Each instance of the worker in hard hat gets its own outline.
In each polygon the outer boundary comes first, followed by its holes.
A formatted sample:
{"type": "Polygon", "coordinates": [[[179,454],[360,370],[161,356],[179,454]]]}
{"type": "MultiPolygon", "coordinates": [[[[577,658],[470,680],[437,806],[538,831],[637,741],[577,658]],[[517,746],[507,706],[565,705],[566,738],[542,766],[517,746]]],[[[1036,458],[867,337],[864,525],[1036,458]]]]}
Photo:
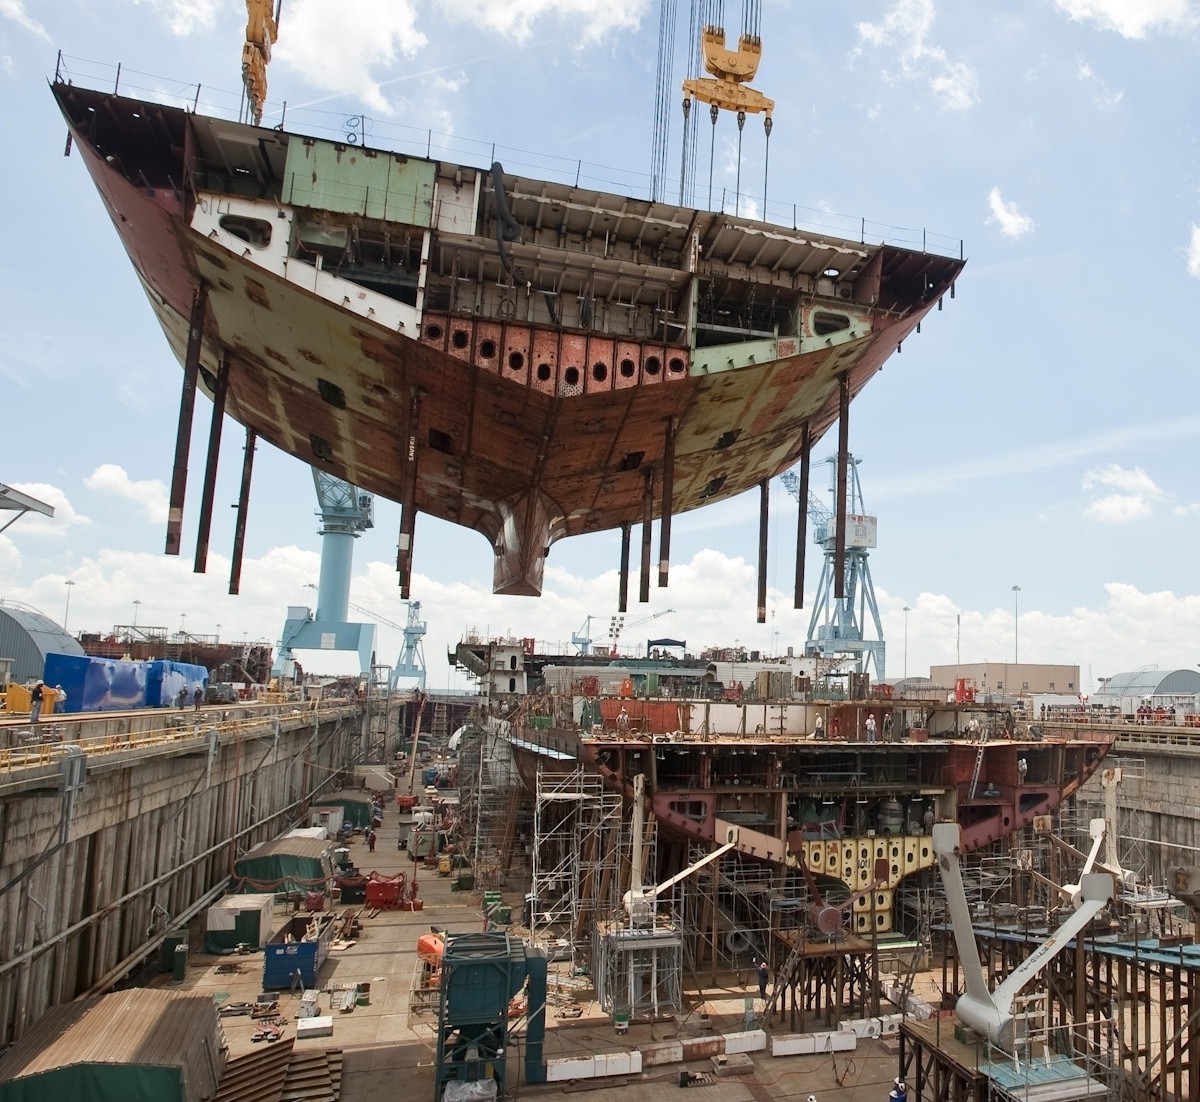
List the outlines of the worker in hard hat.
{"type": "Polygon", "coordinates": [[[31,694],[31,723],[35,723],[39,722],[40,715],[44,701],[47,697],[47,691],[43,680],[38,679],[33,688],[31,694]]]}

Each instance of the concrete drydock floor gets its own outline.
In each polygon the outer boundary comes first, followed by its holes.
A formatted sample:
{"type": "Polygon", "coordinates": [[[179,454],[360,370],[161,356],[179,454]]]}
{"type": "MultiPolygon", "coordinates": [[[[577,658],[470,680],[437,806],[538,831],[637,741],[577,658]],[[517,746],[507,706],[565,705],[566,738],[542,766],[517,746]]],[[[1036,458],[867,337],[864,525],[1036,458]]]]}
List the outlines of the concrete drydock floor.
{"type": "MultiPolygon", "coordinates": [[[[362,910],[362,936],[346,948],[333,950],[319,973],[322,989],[369,983],[369,1003],[344,1013],[330,1007],[330,994],[321,994],[320,1014],[333,1016],[333,1037],[296,1039],[295,1052],[342,1049],[342,1101],[359,1102],[395,1095],[412,1101],[433,1099],[434,1018],[409,1014],[409,997],[417,961],[416,940],[433,926],[453,933],[482,930],[481,892],[451,892],[450,879],[422,869],[419,877],[422,912],[384,911],[372,919],[362,910]]],[[[686,992],[696,1002],[703,998],[712,1026],[702,1031],[692,1018],[631,1025],[626,1035],[618,1036],[609,1017],[591,999],[591,988],[572,985],[566,964],[552,965],[545,1055],[548,1059],[628,1051],[653,1042],[743,1029],[745,999],[758,991],[752,974],[728,977],[729,986],[686,992]],[[554,1014],[577,993],[580,1017],[562,1019],[554,1014]],[[556,997],[555,968],[563,970],[556,997]]],[[[740,1102],[816,1095],[819,1102],[886,1101],[898,1060],[877,1040],[859,1039],[856,1051],[774,1058],[763,1052],[750,1054],[750,1073],[722,1078],[700,1088],[711,1102],[740,1102]]],[[[182,984],[162,975],[154,985],[210,993],[219,1004],[255,1001],[262,989],[263,953],[220,957],[193,952],[182,984]]],[[[509,1062],[509,1093],[547,1095],[620,1089],[629,1102],[647,1101],[678,1092],[679,1071],[712,1072],[709,1061],[655,1067],[623,1077],[533,1086],[518,1081],[509,1062]]],[[[373,855],[357,836],[352,845],[352,860],[364,872],[413,875],[414,863],[396,845],[401,829],[407,834],[407,818],[388,807],[373,855]]],[[[265,1042],[252,1042],[256,1024],[247,1016],[233,1016],[221,1021],[231,1056],[249,1052],[265,1042]]],[[[300,993],[279,992],[279,1013],[287,1020],[282,1036],[293,1038],[300,993]]],[[[766,1024],[767,1034],[791,1032],[783,1023],[766,1024]]],[[[277,929],[288,917],[281,906],[275,916],[277,929]]],[[[519,910],[519,897],[507,900],[519,910]]]]}

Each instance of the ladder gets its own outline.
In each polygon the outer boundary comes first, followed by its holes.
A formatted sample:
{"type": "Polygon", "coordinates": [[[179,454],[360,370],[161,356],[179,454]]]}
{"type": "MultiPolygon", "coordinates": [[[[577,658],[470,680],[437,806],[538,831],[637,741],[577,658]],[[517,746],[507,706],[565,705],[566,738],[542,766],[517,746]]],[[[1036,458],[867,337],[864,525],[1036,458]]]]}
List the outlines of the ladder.
{"type": "Polygon", "coordinates": [[[792,946],[791,952],[780,969],[777,970],[768,1000],[766,1014],[769,1017],[772,1008],[776,1006],[779,998],[786,987],[794,981],[797,972],[805,954],[806,941],[802,940],[792,946]]]}
{"type": "Polygon", "coordinates": [[[448,723],[447,706],[443,701],[435,704],[431,727],[431,738],[434,745],[440,748],[447,742],[449,732],[448,723]]]}
{"type": "Polygon", "coordinates": [[[969,792],[968,799],[973,800],[975,797],[989,734],[988,728],[984,727],[981,733],[980,740],[969,792]]]}

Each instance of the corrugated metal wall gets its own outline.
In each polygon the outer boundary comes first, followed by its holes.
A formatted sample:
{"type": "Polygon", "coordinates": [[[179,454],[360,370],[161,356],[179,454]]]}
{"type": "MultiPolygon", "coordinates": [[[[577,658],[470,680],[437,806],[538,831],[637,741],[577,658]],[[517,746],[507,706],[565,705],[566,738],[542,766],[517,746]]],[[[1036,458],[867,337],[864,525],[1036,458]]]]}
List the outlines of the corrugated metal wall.
{"type": "Polygon", "coordinates": [[[22,682],[42,677],[46,654],[59,653],[82,656],[84,652],[81,646],[53,620],[29,606],[17,604],[0,604],[0,657],[11,659],[13,663],[11,675],[14,681],[22,682]]]}

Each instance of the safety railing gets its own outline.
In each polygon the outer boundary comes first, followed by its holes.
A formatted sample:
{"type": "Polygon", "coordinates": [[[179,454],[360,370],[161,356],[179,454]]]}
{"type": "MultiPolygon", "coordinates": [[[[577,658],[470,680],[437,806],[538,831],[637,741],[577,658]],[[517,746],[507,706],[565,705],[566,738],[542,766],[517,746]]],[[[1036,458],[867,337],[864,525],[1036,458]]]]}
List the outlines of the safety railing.
{"type": "MultiPolygon", "coordinates": [[[[0,749],[0,775],[40,768],[55,762],[70,748],[76,748],[89,756],[127,754],[136,751],[190,743],[209,738],[214,730],[219,740],[259,737],[273,732],[277,721],[302,719],[306,723],[360,710],[361,702],[353,700],[338,699],[313,703],[295,701],[261,707],[252,714],[233,719],[219,718],[216,711],[162,713],[160,723],[138,731],[67,737],[62,731],[63,719],[25,726],[9,726],[5,731],[14,744],[0,749]]],[[[71,715],[70,724],[111,726],[114,715],[101,713],[90,719],[71,715]]]]}

